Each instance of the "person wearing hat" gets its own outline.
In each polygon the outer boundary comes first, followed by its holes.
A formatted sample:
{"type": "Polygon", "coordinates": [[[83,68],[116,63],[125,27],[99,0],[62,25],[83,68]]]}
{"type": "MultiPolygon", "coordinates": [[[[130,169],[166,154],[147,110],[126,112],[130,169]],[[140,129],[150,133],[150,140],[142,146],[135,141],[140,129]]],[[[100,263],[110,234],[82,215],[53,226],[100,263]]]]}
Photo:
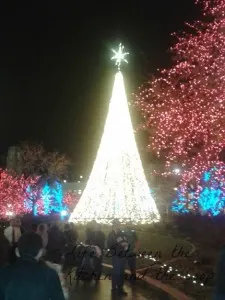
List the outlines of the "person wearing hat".
{"type": "Polygon", "coordinates": [[[107,244],[111,254],[112,260],[113,269],[112,272],[112,293],[118,293],[118,295],[123,296],[127,295],[127,292],[123,290],[124,282],[124,275],[126,260],[126,252],[128,248],[128,244],[127,239],[124,233],[125,232],[122,232],[120,228],[120,224],[118,220],[114,220],[113,222],[112,231],[108,234],[107,244]]]}
{"type": "Polygon", "coordinates": [[[138,237],[135,230],[133,229],[133,225],[132,223],[128,223],[124,232],[127,238],[128,242],[128,249],[126,254],[127,260],[128,265],[131,273],[130,282],[131,284],[135,283],[136,277],[136,253],[139,247],[139,244],[138,237]]]}
{"type": "Polygon", "coordinates": [[[19,258],[15,263],[4,267],[0,269],[0,300],[8,300],[6,299],[14,300],[50,300],[48,299],[57,300],[65,300],[59,278],[55,270],[49,267],[43,262],[39,261],[42,255],[42,250],[43,244],[41,236],[32,232],[28,232],[21,236],[18,242],[18,246],[16,250],[16,253],[19,258]]]}

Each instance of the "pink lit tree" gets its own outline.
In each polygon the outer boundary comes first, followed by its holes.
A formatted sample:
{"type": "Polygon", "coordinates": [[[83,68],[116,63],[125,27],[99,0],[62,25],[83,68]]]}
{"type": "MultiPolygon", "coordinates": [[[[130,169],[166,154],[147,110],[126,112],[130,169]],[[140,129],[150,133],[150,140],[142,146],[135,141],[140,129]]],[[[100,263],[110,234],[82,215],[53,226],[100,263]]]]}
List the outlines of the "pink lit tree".
{"type": "Polygon", "coordinates": [[[63,199],[63,204],[67,207],[70,212],[72,212],[74,209],[80,198],[80,197],[81,196],[76,193],[72,191],[69,191],[65,193],[63,199]]]}
{"type": "Polygon", "coordinates": [[[192,24],[188,24],[188,31],[177,37],[178,41],[171,49],[174,57],[174,63],[171,68],[162,70],[158,78],[155,78],[140,88],[140,92],[136,96],[137,103],[144,117],[143,128],[149,131],[149,149],[166,160],[166,174],[171,174],[173,167],[179,165],[183,170],[182,174],[183,196],[187,191],[186,187],[190,181],[194,181],[199,192],[198,186],[202,174],[217,165],[223,153],[225,144],[225,34],[225,0],[199,0],[195,2],[202,4],[204,21],[198,21],[192,24]]]}
{"type": "Polygon", "coordinates": [[[225,145],[225,58],[224,54],[225,48],[225,0],[220,0],[214,1],[204,0],[203,5],[204,16],[210,17],[210,22],[196,22],[192,25],[188,25],[192,33],[185,33],[182,37],[178,37],[178,43],[170,49],[174,53],[175,62],[172,68],[161,71],[160,77],[149,82],[144,86],[140,88],[140,92],[136,97],[138,105],[142,112],[145,120],[143,127],[149,131],[149,148],[154,151],[160,156],[166,157],[166,166],[169,167],[173,164],[180,165],[187,170],[191,169],[191,173],[198,175],[206,168],[214,164],[225,145]]]}
{"type": "Polygon", "coordinates": [[[30,211],[25,208],[24,202],[27,196],[27,186],[36,184],[36,179],[28,178],[23,177],[25,176],[18,176],[14,174],[8,172],[4,170],[0,170],[0,217],[6,218],[14,215],[18,215],[23,214],[30,211]]]}

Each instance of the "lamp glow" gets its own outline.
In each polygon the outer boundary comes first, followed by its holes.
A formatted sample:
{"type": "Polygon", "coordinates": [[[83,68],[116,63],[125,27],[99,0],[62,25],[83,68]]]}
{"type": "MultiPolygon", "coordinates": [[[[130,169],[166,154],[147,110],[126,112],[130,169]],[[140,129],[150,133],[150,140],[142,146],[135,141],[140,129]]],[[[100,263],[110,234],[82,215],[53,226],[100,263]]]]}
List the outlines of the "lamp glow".
{"type": "Polygon", "coordinates": [[[179,175],[181,171],[179,170],[181,169],[177,168],[175,169],[174,170],[174,174],[179,175]]]}
{"type": "Polygon", "coordinates": [[[68,212],[66,210],[62,210],[60,213],[61,217],[64,217],[68,215],[68,212]]]}

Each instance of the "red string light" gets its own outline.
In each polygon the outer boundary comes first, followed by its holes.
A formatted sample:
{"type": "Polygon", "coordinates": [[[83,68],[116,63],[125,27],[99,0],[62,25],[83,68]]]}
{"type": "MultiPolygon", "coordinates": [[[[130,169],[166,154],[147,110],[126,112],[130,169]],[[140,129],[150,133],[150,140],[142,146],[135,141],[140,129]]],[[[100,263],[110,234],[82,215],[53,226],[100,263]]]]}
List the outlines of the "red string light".
{"type": "Polygon", "coordinates": [[[149,82],[140,88],[139,92],[136,96],[136,100],[145,120],[141,127],[149,131],[149,148],[157,153],[157,155],[166,158],[166,173],[170,173],[172,164],[180,165],[184,170],[182,177],[183,182],[190,181],[194,176],[198,180],[203,172],[216,164],[220,153],[224,149],[225,143],[225,23],[225,0],[203,0],[199,1],[203,6],[204,21],[198,21],[193,24],[187,24],[190,32],[177,37],[178,41],[171,50],[174,55],[175,62],[171,68],[162,70],[159,77],[149,82]]]}
{"type": "Polygon", "coordinates": [[[66,192],[63,198],[63,202],[69,210],[71,212],[72,212],[79,200],[81,195],[79,195],[72,191],[67,191],[69,192],[66,192]]]}
{"type": "Polygon", "coordinates": [[[25,176],[17,176],[8,172],[4,170],[0,170],[0,217],[6,218],[15,215],[19,215],[28,212],[25,207],[24,202],[27,196],[27,186],[32,185],[36,183],[36,179],[28,178],[23,177],[25,176]]]}

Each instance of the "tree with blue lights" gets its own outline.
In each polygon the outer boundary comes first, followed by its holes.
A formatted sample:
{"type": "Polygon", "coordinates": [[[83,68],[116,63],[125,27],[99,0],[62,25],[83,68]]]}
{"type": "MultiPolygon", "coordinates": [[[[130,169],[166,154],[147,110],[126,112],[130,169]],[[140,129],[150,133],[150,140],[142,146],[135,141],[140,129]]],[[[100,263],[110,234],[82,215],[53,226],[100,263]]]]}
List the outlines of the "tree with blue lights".
{"type": "Polygon", "coordinates": [[[27,189],[27,197],[25,200],[25,205],[26,209],[32,211],[33,215],[48,215],[53,213],[56,214],[60,214],[63,210],[67,210],[63,203],[63,198],[64,198],[63,194],[62,185],[59,181],[44,180],[43,182],[43,180],[39,182],[39,185],[35,186],[28,186],[27,189]]]}
{"type": "Polygon", "coordinates": [[[172,204],[171,211],[179,213],[198,213],[204,215],[204,214],[212,216],[215,216],[220,214],[224,214],[225,210],[225,166],[223,162],[218,162],[216,166],[204,172],[201,178],[199,185],[195,186],[192,184],[187,185],[183,185],[178,189],[176,197],[172,204]]]}
{"type": "Polygon", "coordinates": [[[52,191],[48,183],[44,183],[46,184],[42,187],[41,195],[41,198],[43,202],[43,206],[44,214],[47,215],[51,212],[52,202],[52,191]]]}
{"type": "Polygon", "coordinates": [[[62,184],[58,181],[56,181],[52,186],[52,197],[51,208],[52,212],[56,213],[60,213],[64,210],[63,203],[63,193],[62,184]]]}
{"type": "Polygon", "coordinates": [[[51,213],[61,213],[61,211],[65,210],[63,203],[63,195],[62,186],[60,181],[66,177],[68,169],[69,163],[68,158],[64,155],[57,152],[48,152],[44,149],[42,145],[26,143],[26,142],[20,144],[20,151],[22,156],[23,166],[23,170],[22,170],[26,177],[34,178],[35,182],[31,187],[31,185],[26,188],[26,192],[25,207],[27,209],[35,215],[43,214],[47,215],[51,213]]]}

